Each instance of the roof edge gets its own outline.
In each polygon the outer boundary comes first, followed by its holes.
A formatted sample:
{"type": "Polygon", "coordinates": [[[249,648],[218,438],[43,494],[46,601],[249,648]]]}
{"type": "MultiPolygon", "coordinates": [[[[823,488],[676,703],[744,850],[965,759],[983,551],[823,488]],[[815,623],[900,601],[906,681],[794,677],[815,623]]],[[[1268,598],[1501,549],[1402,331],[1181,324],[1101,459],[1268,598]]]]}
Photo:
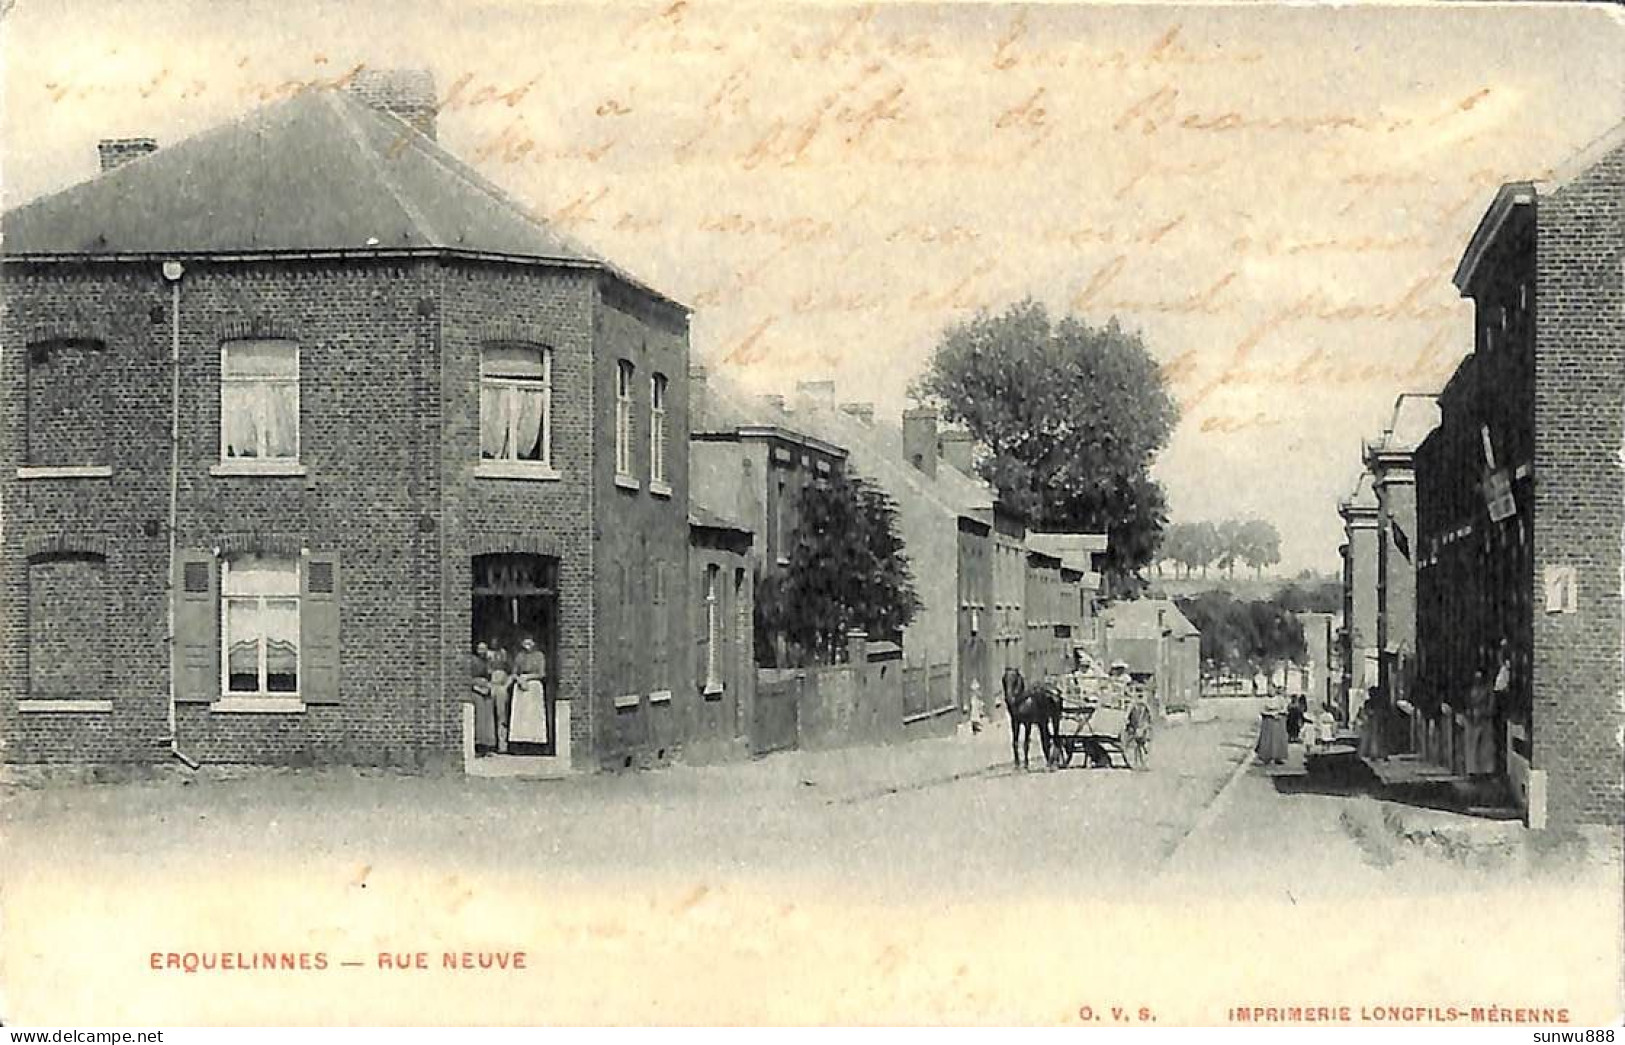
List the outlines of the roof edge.
{"type": "Polygon", "coordinates": [[[628,275],[605,261],[553,256],[484,251],[436,246],[393,248],[339,248],[318,250],[206,251],[159,251],[98,253],[82,252],[7,252],[0,243],[0,264],[111,264],[174,260],[193,260],[219,262],[239,262],[293,260],[353,260],[447,258],[458,260],[496,262],[593,271],[610,278],[677,310],[685,316],[693,316],[692,308],[628,275]]]}
{"type": "Polygon", "coordinates": [[[1465,296],[1475,273],[1489,249],[1497,239],[1516,206],[1533,204],[1536,192],[1533,182],[1506,182],[1500,188],[1470,239],[1465,252],[1452,278],[1459,293],[1465,296]]]}

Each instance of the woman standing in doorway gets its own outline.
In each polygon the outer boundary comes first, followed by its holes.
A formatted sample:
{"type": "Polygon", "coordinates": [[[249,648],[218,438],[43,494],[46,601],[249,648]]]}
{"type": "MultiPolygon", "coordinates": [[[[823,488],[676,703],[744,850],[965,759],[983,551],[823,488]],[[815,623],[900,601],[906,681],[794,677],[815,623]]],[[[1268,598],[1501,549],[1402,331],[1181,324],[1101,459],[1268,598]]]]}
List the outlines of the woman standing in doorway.
{"type": "Polygon", "coordinates": [[[475,713],[474,736],[475,753],[478,757],[488,755],[497,745],[496,713],[490,678],[490,652],[487,642],[478,642],[470,659],[471,697],[475,713]]]}
{"type": "Polygon", "coordinates": [[[515,681],[509,739],[512,743],[544,744],[548,741],[545,705],[546,656],[536,647],[534,639],[527,635],[521,640],[521,649],[514,661],[515,681]]]}

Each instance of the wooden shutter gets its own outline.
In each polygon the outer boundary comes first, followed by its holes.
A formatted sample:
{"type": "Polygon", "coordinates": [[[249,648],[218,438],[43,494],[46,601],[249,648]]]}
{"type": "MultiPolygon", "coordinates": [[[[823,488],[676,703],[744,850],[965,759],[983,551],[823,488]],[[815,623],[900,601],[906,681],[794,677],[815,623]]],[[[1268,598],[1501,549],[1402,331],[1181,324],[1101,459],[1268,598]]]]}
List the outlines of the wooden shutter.
{"type": "Polygon", "coordinates": [[[305,704],[336,704],[341,700],[340,659],[340,574],[338,558],[335,553],[310,553],[305,557],[301,574],[301,605],[300,691],[305,704]]]}
{"type": "Polygon", "coordinates": [[[185,550],[176,555],[174,586],[175,638],[172,665],[176,682],[176,701],[186,703],[210,703],[220,698],[222,689],[219,664],[220,648],[219,626],[221,609],[218,588],[219,573],[214,555],[206,551],[185,550]]]}

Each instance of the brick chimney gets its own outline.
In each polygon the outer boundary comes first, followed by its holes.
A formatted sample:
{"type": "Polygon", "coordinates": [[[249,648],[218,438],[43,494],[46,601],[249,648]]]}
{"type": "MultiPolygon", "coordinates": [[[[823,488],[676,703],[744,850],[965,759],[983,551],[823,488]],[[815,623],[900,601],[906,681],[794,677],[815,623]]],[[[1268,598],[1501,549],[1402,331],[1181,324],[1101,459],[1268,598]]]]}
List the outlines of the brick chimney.
{"type": "Polygon", "coordinates": [[[97,143],[101,170],[104,173],[131,161],[150,154],[157,150],[158,144],[155,139],[144,137],[137,138],[103,139],[97,143]]]}
{"type": "Polygon", "coordinates": [[[938,441],[940,454],[946,463],[968,477],[973,475],[973,458],[974,438],[967,432],[955,430],[941,432],[938,441]]]}
{"type": "Polygon", "coordinates": [[[397,116],[431,139],[437,137],[436,118],[439,109],[433,73],[422,69],[376,69],[362,68],[345,85],[344,90],[371,107],[397,116]]]}
{"type": "Polygon", "coordinates": [[[857,420],[866,426],[872,427],[874,420],[874,414],[875,408],[873,402],[850,402],[842,403],[840,407],[841,411],[857,420]]]}
{"type": "Polygon", "coordinates": [[[798,381],[796,387],[797,396],[811,401],[817,407],[834,408],[836,387],[834,380],[824,380],[798,381]]]}
{"type": "Polygon", "coordinates": [[[922,407],[906,410],[903,415],[903,447],[905,459],[928,476],[935,478],[938,452],[937,423],[939,415],[934,408],[922,407]]]}
{"type": "Polygon", "coordinates": [[[709,399],[708,372],[702,364],[691,364],[688,371],[689,395],[689,432],[707,432],[709,419],[708,414],[709,399]]]}

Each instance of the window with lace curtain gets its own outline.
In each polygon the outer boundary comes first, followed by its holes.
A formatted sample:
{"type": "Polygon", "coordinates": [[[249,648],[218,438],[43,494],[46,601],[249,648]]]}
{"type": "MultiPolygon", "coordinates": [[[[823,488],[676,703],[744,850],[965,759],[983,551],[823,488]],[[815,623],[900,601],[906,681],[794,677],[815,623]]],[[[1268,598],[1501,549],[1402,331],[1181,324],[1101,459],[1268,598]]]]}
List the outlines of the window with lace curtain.
{"type": "Polygon", "coordinates": [[[551,469],[551,353],[548,349],[521,345],[488,345],[481,354],[480,453],[482,460],[531,465],[540,470],[551,469]]]}
{"type": "Polygon", "coordinates": [[[300,615],[300,583],[299,562],[292,559],[243,555],[222,563],[221,580],[222,624],[222,690],[230,695],[296,695],[299,689],[300,615]]]}
{"type": "Polygon", "coordinates": [[[299,454],[299,346],[290,340],[241,340],[226,342],[222,347],[220,406],[222,460],[236,462],[276,462],[297,461],[299,454]]]}

